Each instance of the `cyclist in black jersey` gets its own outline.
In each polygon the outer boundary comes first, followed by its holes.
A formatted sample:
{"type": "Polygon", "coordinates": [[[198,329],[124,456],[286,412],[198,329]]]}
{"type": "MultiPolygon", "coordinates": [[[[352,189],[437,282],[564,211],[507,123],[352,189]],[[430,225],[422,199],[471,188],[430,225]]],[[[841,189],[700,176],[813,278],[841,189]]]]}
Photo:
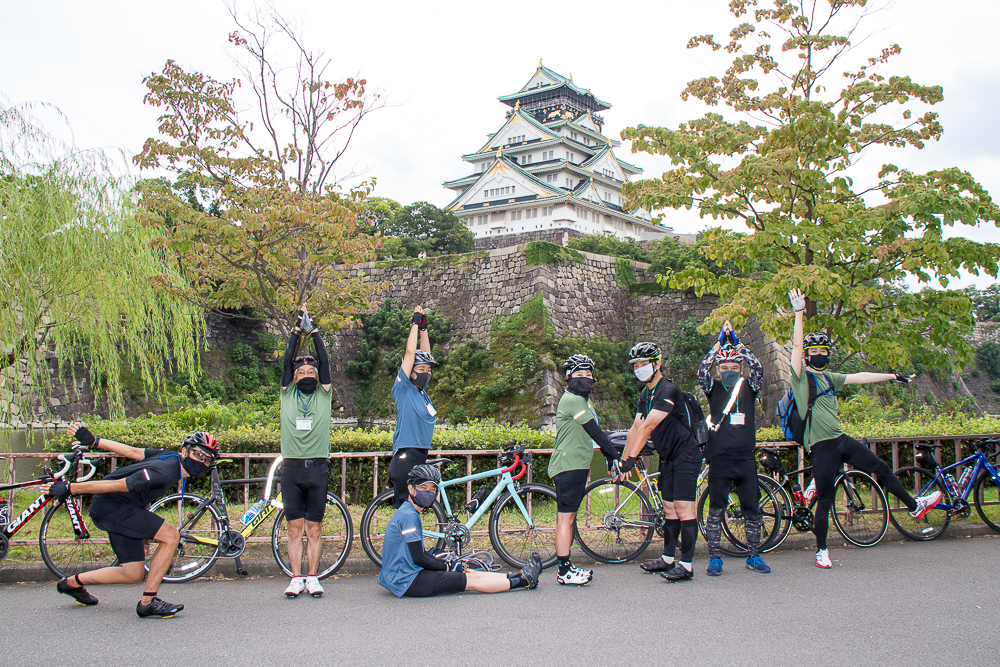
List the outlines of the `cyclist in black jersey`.
{"type": "Polygon", "coordinates": [[[71,494],[96,494],[91,506],[90,515],[96,525],[107,532],[119,565],[98,569],[61,579],[57,584],[58,591],[71,597],[82,605],[97,605],[99,600],[86,590],[85,584],[133,584],[146,580],[145,591],[136,608],[138,617],[172,617],[184,608],[181,604],[169,603],[157,597],[159,584],[170,565],[179,542],[178,530],[145,508],[176,486],[181,479],[203,476],[217,456],[218,444],[210,433],[199,432],[189,435],[185,440],[180,454],[169,450],[141,449],[95,436],[85,427],[74,424],[68,430],[80,444],[89,447],[93,446],[140,462],[119,469],[99,481],[70,482],[63,478],[41,487],[43,492],[65,501],[71,494]],[[159,544],[149,563],[149,571],[146,577],[144,540],[153,540],[159,544]]]}
{"type": "Polygon", "coordinates": [[[660,460],[659,484],[666,517],[663,555],[658,559],[640,564],[646,572],[659,572],[669,583],[693,579],[693,558],[698,529],[696,515],[696,484],[702,461],[701,451],[691,432],[681,420],[685,402],[677,385],[661,375],[662,354],[658,346],[649,342],[640,342],[630,350],[629,359],[637,378],[646,385],[638,399],[636,416],[628,434],[620,465],[622,479],[627,476],[636,463],[636,458],[651,436],[660,460]],[[676,563],[674,557],[679,536],[681,540],[681,557],[676,563]]]}
{"type": "Polygon", "coordinates": [[[699,365],[698,378],[710,404],[710,436],[704,453],[709,465],[708,483],[710,498],[710,507],[705,523],[705,530],[710,556],[707,574],[714,577],[722,574],[721,542],[722,516],[728,504],[730,490],[735,486],[741,504],[749,553],[745,563],[748,569],[768,574],[770,569],[759,554],[761,523],[759,513],[759,494],[755,456],[755,402],[762,385],[763,371],[761,363],[739,340],[730,322],[726,321],[719,333],[718,340],[699,365]],[[717,362],[719,377],[714,377],[712,371],[717,362]],[[743,375],[744,364],[748,370],[748,376],[743,375]]]}

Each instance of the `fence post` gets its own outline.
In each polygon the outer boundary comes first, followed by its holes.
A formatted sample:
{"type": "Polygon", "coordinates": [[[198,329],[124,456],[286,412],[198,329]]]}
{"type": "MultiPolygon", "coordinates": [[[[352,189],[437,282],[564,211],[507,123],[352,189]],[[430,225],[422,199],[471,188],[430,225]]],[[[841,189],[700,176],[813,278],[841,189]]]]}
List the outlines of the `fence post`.
{"type": "Polygon", "coordinates": [[[900,467],[899,464],[898,440],[893,440],[891,443],[891,447],[892,467],[893,471],[897,470],[900,467]]]}
{"type": "MultiPolygon", "coordinates": [[[[805,453],[805,449],[804,445],[797,448],[798,470],[804,468],[805,453]]],[[[798,481],[800,488],[805,488],[805,480],[804,482],[805,474],[800,472],[798,476],[799,477],[798,481]]]]}
{"type": "Polygon", "coordinates": [[[372,495],[373,499],[378,495],[378,472],[379,458],[376,454],[372,457],[373,459],[373,491],[372,495]]]}
{"type": "MultiPolygon", "coordinates": [[[[249,510],[249,483],[244,483],[244,514],[249,510]]],[[[243,456],[244,462],[244,479],[250,479],[249,470],[249,460],[250,462],[249,453],[243,456]]]]}
{"type": "Polygon", "coordinates": [[[346,502],[346,488],[347,466],[347,458],[342,456],[341,459],[342,464],[341,467],[341,473],[342,477],[341,482],[341,491],[340,496],[343,501],[346,502]]]}
{"type": "MultiPolygon", "coordinates": [[[[961,440],[957,438],[953,441],[954,446],[955,456],[955,461],[958,462],[962,460],[961,449],[961,440]]],[[[958,468],[958,475],[960,476],[962,470],[958,468]]]]}
{"type": "MultiPolygon", "coordinates": [[[[466,455],[466,476],[472,475],[472,455],[466,455]]],[[[466,483],[466,496],[467,494],[466,504],[471,503],[472,495],[472,484],[471,480],[466,483]]]]}

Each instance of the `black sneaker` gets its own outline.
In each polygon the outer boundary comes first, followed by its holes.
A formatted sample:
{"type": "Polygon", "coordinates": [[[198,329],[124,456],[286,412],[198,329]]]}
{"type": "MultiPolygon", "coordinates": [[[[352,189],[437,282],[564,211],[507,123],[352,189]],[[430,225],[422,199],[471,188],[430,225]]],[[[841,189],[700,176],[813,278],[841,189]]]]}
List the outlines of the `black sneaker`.
{"type": "Polygon", "coordinates": [[[520,570],[521,574],[528,582],[528,589],[535,589],[538,585],[542,568],[541,558],[537,552],[533,552],[527,565],[520,570]]]}
{"type": "Polygon", "coordinates": [[[69,586],[66,578],[64,577],[57,582],[57,591],[72,597],[79,605],[92,606],[98,604],[98,599],[89,593],[85,587],[81,586],[74,588],[69,586]]]}
{"type": "Polygon", "coordinates": [[[183,604],[177,604],[169,603],[155,596],[149,605],[143,605],[141,601],[137,604],[136,613],[140,618],[153,617],[170,618],[174,616],[184,608],[183,604]]]}
{"type": "Polygon", "coordinates": [[[640,565],[641,569],[647,572],[653,573],[658,572],[669,572],[676,564],[676,562],[668,564],[661,558],[658,558],[654,560],[643,562],[640,565]]]}
{"type": "Polygon", "coordinates": [[[678,561],[672,569],[660,575],[668,582],[673,583],[693,579],[693,570],[687,570],[678,561]]]}

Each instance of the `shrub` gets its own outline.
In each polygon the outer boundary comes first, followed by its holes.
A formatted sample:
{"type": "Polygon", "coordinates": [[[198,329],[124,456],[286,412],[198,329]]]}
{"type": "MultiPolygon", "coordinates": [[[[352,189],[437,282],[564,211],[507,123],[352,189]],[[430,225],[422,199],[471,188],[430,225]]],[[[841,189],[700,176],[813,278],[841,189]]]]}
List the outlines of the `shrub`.
{"type": "Polygon", "coordinates": [[[976,363],[979,368],[989,374],[991,378],[995,378],[1000,377],[1000,345],[992,341],[988,341],[978,348],[976,354],[976,363]]]}
{"type": "Polygon", "coordinates": [[[528,265],[537,265],[550,264],[560,262],[583,262],[584,258],[580,253],[573,249],[564,247],[560,245],[545,241],[534,241],[528,243],[525,248],[525,254],[528,265]]]}

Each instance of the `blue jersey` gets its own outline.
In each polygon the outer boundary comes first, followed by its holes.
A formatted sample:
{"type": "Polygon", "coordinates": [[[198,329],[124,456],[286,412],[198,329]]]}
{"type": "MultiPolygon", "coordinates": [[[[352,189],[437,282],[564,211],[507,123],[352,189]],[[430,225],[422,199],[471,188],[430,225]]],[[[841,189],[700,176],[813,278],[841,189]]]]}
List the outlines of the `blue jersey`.
{"type": "Polygon", "coordinates": [[[419,542],[423,549],[423,535],[420,514],[410,501],[405,501],[390,519],[385,531],[382,549],[382,568],[378,576],[378,583],[398,597],[402,597],[422,568],[414,563],[409,552],[408,543],[419,542]]]}
{"type": "Polygon", "coordinates": [[[426,392],[418,389],[400,367],[391,394],[397,407],[397,422],[393,437],[393,451],[403,448],[430,448],[436,417],[436,412],[426,392]]]}

